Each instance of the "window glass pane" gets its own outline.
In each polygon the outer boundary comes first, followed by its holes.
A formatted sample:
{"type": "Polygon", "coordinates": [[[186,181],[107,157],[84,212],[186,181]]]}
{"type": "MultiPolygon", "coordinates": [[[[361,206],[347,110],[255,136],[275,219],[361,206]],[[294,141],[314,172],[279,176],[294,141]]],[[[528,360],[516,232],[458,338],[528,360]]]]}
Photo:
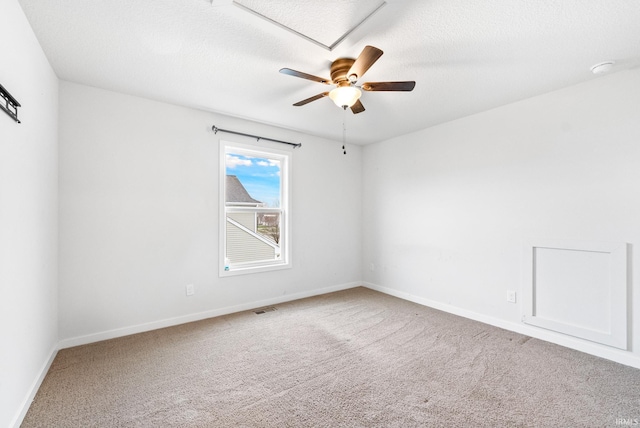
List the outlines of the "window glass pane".
{"type": "Polygon", "coordinates": [[[224,205],[225,209],[224,242],[224,271],[279,265],[287,262],[285,248],[285,210],[286,195],[283,195],[283,166],[284,159],[283,155],[228,146],[225,151],[225,166],[224,205]]]}
{"type": "MultiPolygon", "coordinates": [[[[252,198],[258,201],[265,207],[279,208],[281,199],[281,164],[280,160],[261,157],[254,157],[231,152],[227,152],[226,157],[226,172],[227,176],[235,176],[250,196],[252,198]]],[[[226,201],[228,206],[230,201],[226,201]]]]}

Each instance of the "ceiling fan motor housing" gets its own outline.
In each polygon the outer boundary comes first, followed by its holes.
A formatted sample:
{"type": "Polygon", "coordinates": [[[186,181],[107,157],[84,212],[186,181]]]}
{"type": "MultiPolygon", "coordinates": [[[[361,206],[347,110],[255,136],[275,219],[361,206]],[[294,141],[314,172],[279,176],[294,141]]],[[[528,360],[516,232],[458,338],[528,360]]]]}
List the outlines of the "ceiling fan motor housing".
{"type": "Polygon", "coordinates": [[[339,86],[342,82],[350,83],[350,79],[348,78],[347,74],[356,60],[349,58],[339,58],[332,63],[330,71],[331,77],[333,83],[339,86]]]}

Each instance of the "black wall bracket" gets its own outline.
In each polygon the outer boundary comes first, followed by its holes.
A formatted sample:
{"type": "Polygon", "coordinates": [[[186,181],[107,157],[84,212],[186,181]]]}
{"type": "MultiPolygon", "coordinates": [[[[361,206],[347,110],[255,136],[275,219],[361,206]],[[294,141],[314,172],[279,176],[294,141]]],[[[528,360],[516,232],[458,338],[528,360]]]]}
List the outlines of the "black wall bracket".
{"type": "Polygon", "coordinates": [[[14,120],[18,123],[21,123],[18,117],[18,109],[21,105],[0,83],[0,96],[3,101],[0,105],[0,108],[6,113],[14,120]]]}

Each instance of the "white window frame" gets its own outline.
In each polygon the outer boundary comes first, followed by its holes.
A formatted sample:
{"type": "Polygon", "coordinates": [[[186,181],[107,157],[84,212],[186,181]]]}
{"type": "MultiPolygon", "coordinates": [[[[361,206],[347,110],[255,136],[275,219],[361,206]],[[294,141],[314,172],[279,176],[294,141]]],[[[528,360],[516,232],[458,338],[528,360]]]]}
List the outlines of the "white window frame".
{"type": "Polygon", "coordinates": [[[291,258],[290,219],[290,208],[291,204],[290,191],[290,167],[292,152],[277,149],[264,145],[256,145],[220,140],[219,192],[219,277],[226,277],[292,268],[291,258]],[[280,208],[257,208],[227,207],[225,198],[226,170],[226,155],[230,152],[237,154],[255,157],[276,159],[280,161],[280,197],[280,208]],[[226,250],[226,227],[228,211],[241,211],[246,210],[262,212],[279,212],[281,217],[280,236],[279,242],[281,250],[280,259],[242,263],[238,265],[229,265],[225,262],[226,250]]]}

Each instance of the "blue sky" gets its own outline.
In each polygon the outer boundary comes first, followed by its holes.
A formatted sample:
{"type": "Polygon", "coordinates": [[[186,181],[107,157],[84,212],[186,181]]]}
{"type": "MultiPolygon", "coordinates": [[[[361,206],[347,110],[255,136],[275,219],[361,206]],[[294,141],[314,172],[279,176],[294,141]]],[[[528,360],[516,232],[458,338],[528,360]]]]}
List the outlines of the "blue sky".
{"type": "Polygon", "coordinates": [[[226,175],[236,175],[248,192],[253,198],[265,203],[269,207],[279,206],[280,199],[280,162],[276,160],[264,158],[246,156],[237,154],[232,154],[226,153],[226,175]]]}

